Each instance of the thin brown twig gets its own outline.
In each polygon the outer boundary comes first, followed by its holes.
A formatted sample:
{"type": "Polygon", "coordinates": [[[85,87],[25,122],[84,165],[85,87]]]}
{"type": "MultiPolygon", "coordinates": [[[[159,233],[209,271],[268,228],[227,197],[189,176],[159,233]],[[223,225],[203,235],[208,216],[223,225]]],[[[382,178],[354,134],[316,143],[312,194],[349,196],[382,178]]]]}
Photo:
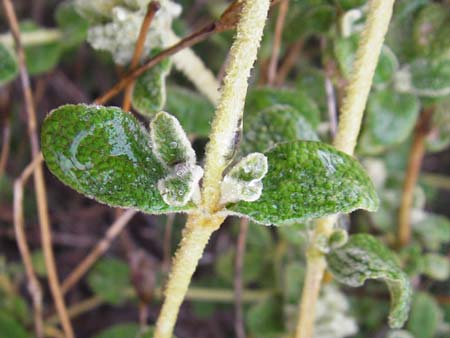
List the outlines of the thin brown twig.
{"type": "Polygon", "coordinates": [[[102,255],[108,250],[112,242],[137,212],[138,211],[130,209],[126,211],[110,226],[103,239],[99,241],[92,251],[88,254],[84,260],[80,263],[62,283],[62,292],[65,293],[73,287],[79,280],[92,266],[98,259],[102,255]]]}
{"type": "Polygon", "coordinates": [[[28,282],[28,290],[31,296],[33,305],[35,333],[37,338],[43,338],[44,336],[43,314],[42,299],[42,290],[33,266],[30,250],[28,246],[24,227],[23,202],[23,194],[24,186],[35,169],[43,160],[42,156],[39,156],[28,165],[22,173],[20,177],[15,181],[14,188],[14,226],[17,244],[24,264],[28,282]]]}
{"type": "Polygon", "coordinates": [[[269,85],[273,85],[275,81],[277,72],[278,61],[280,53],[281,43],[282,39],[282,35],[286,17],[288,10],[289,4],[289,0],[282,0],[279,5],[279,10],[275,28],[274,39],[272,47],[272,52],[270,61],[268,69],[267,81],[269,85]]]}
{"type": "MultiPolygon", "coordinates": [[[[43,172],[43,166],[39,162],[34,171],[34,181],[40,226],[43,249],[50,288],[61,322],[66,338],[74,338],[73,329],[68,316],[64,299],[61,291],[52,247],[51,232],[46,195],[46,190],[43,172]]],[[[40,150],[37,132],[37,126],[36,115],[30,81],[25,62],[25,54],[21,43],[19,26],[12,2],[11,0],[3,0],[3,4],[12,34],[14,39],[20,72],[20,76],[28,118],[28,131],[31,147],[31,152],[34,160],[40,156],[40,150]]]]}
{"type": "Polygon", "coordinates": [[[10,147],[10,121],[9,117],[8,117],[3,120],[3,124],[2,131],[3,129],[2,138],[2,143],[0,159],[0,177],[2,177],[5,172],[7,163],[8,162],[10,147]]]}
{"type": "MultiPolygon", "coordinates": [[[[138,37],[130,66],[130,70],[134,70],[138,65],[141,58],[145,43],[147,35],[148,30],[156,13],[160,9],[160,5],[158,1],[151,1],[148,5],[146,14],[142,23],[138,37]]],[[[123,103],[122,107],[124,111],[129,111],[131,106],[131,98],[133,86],[131,82],[125,89],[123,103]]]]}
{"type": "Polygon", "coordinates": [[[289,48],[283,61],[279,69],[274,82],[277,87],[283,84],[292,69],[296,65],[298,58],[303,46],[303,40],[298,40],[292,44],[289,48]]]}
{"type": "Polygon", "coordinates": [[[425,140],[430,131],[430,123],[433,112],[433,108],[428,108],[423,111],[417,122],[410,151],[407,169],[406,168],[405,180],[403,185],[402,196],[399,212],[398,227],[398,246],[402,247],[408,244],[411,238],[411,223],[410,225],[411,209],[414,195],[414,191],[420,172],[421,166],[425,152],[425,140]]]}
{"type": "Polygon", "coordinates": [[[238,237],[236,252],[235,265],[234,289],[235,291],[235,333],[237,338],[246,338],[244,322],[243,316],[242,301],[243,289],[242,272],[244,261],[246,241],[248,230],[249,221],[245,218],[242,218],[240,224],[240,229],[238,237]]]}

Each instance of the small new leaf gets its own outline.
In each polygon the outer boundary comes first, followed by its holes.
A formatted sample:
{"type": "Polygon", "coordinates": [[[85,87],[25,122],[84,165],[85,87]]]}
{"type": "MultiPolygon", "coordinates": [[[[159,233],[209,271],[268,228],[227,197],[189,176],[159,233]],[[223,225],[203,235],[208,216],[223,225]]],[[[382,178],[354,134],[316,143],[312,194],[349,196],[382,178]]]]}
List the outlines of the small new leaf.
{"type": "Polygon", "coordinates": [[[328,268],[337,281],[353,287],[362,286],[367,279],[381,279],[385,281],[391,295],[391,305],[389,319],[389,325],[394,328],[399,328],[403,326],[408,316],[410,305],[412,289],[407,275],[400,269],[394,255],[379,241],[370,235],[363,234],[359,234],[350,237],[346,245],[333,251],[327,255],[328,268]]]}
{"type": "Polygon", "coordinates": [[[150,123],[150,131],[153,147],[153,151],[162,164],[168,168],[170,168],[182,163],[195,164],[196,156],[194,151],[185,133],[178,120],[171,115],[165,112],[159,112],[150,123]]]}
{"type": "Polygon", "coordinates": [[[222,194],[220,203],[225,204],[239,201],[241,200],[251,202],[257,200],[261,195],[263,189],[263,185],[261,181],[268,171],[267,157],[260,153],[252,153],[241,160],[236,164],[224,178],[222,182],[221,189],[222,194]]]}
{"type": "Polygon", "coordinates": [[[41,136],[42,149],[45,160],[50,171],[64,183],[76,190],[103,203],[117,207],[135,208],[148,213],[161,213],[187,209],[190,207],[175,208],[165,203],[160,194],[157,187],[158,181],[171,173],[159,160],[152,151],[149,134],[133,116],[115,107],[88,106],[81,104],[62,106],[51,112],[44,121],[41,136]]]}
{"type": "Polygon", "coordinates": [[[262,181],[264,188],[260,198],[252,203],[242,201],[227,206],[227,210],[232,214],[244,215],[259,223],[280,225],[298,222],[341,212],[346,213],[360,208],[372,211],[376,210],[379,202],[372,182],[360,164],[353,158],[324,143],[309,141],[295,141],[277,145],[265,153],[268,160],[268,171],[262,181]]]}
{"type": "Polygon", "coordinates": [[[165,178],[160,180],[158,183],[158,189],[164,200],[168,205],[179,207],[186,205],[193,197],[199,197],[193,194],[199,194],[199,182],[203,175],[203,169],[197,165],[181,164],[175,166],[172,173],[165,178]]]}
{"type": "Polygon", "coordinates": [[[171,65],[170,59],[165,59],[154,67],[148,70],[138,77],[133,88],[132,103],[133,107],[142,115],[150,118],[152,117],[163,108],[166,102],[166,78],[170,71],[171,65]]]}

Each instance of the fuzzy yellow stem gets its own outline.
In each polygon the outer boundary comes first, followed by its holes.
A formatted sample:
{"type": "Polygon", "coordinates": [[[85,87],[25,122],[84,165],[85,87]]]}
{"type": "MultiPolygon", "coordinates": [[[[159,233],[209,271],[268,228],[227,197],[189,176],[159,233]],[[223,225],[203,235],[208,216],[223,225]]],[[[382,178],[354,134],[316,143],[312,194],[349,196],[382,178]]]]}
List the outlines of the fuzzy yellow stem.
{"type": "MultiPolygon", "coordinates": [[[[395,0],[371,0],[369,7],[369,11],[365,28],[362,34],[351,77],[342,106],[338,129],[334,144],[337,149],[351,155],[354,151],[359,133],[364,112],[378,60],[391,17],[395,0]]],[[[321,282],[326,268],[325,256],[317,248],[317,238],[331,235],[336,219],[335,215],[317,221],[316,226],[307,255],[307,269],[300,307],[300,316],[296,332],[296,338],[311,338],[313,334],[316,301],[319,295],[321,282]]]]}
{"type": "Polygon", "coordinates": [[[236,38],[230,52],[231,57],[227,68],[224,83],[212,128],[210,139],[206,154],[205,176],[203,181],[202,200],[201,208],[189,216],[180,246],[175,255],[165,294],[165,298],[162,309],[156,324],[155,338],[171,338],[180,306],[186,294],[190,281],[205,247],[212,233],[222,225],[224,218],[216,213],[220,208],[219,201],[221,192],[220,188],[223,171],[232,159],[236,134],[240,128],[245,98],[248,85],[247,81],[252,67],[256,59],[257,53],[269,7],[270,0],[245,0],[240,20],[238,24],[236,38]]]}
{"type": "Polygon", "coordinates": [[[203,204],[206,210],[213,212],[219,207],[220,189],[223,172],[232,159],[236,146],[235,142],[239,135],[241,127],[244,104],[248,86],[248,80],[251,69],[255,61],[270,3],[270,0],[247,0],[243,7],[240,20],[237,27],[236,39],[230,51],[229,58],[220,99],[216,111],[209,142],[206,151],[206,159],[203,192],[203,204]]]}
{"type": "Polygon", "coordinates": [[[212,216],[208,217],[198,214],[193,214],[189,216],[185,229],[183,232],[183,237],[172,264],[172,272],[170,273],[168,282],[166,286],[164,303],[156,325],[155,338],[171,338],[179,308],[185,296],[192,276],[197,266],[198,262],[211,235],[223,222],[223,217],[212,216]]]}

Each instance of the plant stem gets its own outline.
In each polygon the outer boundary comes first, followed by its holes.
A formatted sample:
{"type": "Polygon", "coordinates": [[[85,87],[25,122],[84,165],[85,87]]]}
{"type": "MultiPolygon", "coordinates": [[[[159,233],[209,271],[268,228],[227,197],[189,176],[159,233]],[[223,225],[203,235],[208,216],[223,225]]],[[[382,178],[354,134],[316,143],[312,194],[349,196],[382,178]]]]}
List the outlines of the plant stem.
{"type": "MultiPolygon", "coordinates": [[[[130,70],[134,70],[138,65],[141,58],[148,30],[150,26],[157,11],[159,10],[160,6],[159,2],[155,1],[151,1],[148,5],[146,14],[142,23],[131,62],[130,66],[130,70]]],[[[131,107],[131,99],[133,87],[133,82],[130,82],[125,89],[124,97],[122,107],[123,111],[129,111],[131,107]]]]}
{"type": "MultiPolygon", "coordinates": [[[[369,10],[366,24],[362,34],[350,80],[342,106],[338,129],[334,144],[337,149],[351,155],[354,151],[359,133],[364,112],[378,60],[392,14],[395,0],[371,0],[369,6],[369,10]]],[[[313,334],[316,304],[319,295],[321,282],[326,268],[325,256],[317,248],[317,238],[324,236],[329,236],[332,232],[337,216],[333,215],[329,217],[318,220],[307,255],[307,269],[300,307],[300,317],[296,331],[296,338],[311,338],[313,334]]]]}
{"type": "Polygon", "coordinates": [[[219,209],[220,189],[223,172],[230,163],[236,150],[236,141],[241,134],[243,111],[250,73],[256,59],[259,46],[268,12],[270,1],[264,0],[245,0],[237,30],[236,39],[230,50],[229,58],[220,98],[212,125],[210,139],[206,149],[205,172],[203,183],[203,207],[209,212],[215,212],[219,209]]]}
{"type": "MultiPolygon", "coordinates": [[[[48,213],[48,206],[46,196],[46,191],[42,163],[40,163],[35,167],[34,174],[34,180],[42,243],[50,289],[66,336],[66,338],[70,338],[74,337],[73,329],[68,316],[64,299],[61,291],[52,247],[51,228],[48,213]]],[[[36,160],[40,155],[39,141],[37,134],[37,124],[36,115],[30,81],[25,62],[25,54],[21,42],[19,26],[12,2],[9,0],[2,0],[14,40],[19,64],[21,82],[24,96],[28,120],[28,131],[33,159],[36,160]]]]}
{"type": "Polygon", "coordinates": [[[421,116],[417,122],[412,143],[410,150],[408,164],[405,176],[405,180],[403,185],[402,196],[399,212],[398,225],[398,233],[397,237],[399,247],[403,247],[409,243],[411,238],[411,226],[410,222],[411,214],[411,207],[413,202],[414,192],[420,172],[421,166],[425,152],[425,141],[430,129],[430,121],[433,113],[433,109],[427,109],[422,112],[421,116]]]}
{"type": "Polygon", "coordinates": [[[203,180],[202,195],[202,201],[198,211],[189,215],[180,246],[176,252],[166,289],[165,298],[162,309],[156,324],[155,338],[171,338],[180,306],[186,294],[190,281],[207,243],[212,233],[222,225],[224,217],[217,214],[221,207],[219,203],[221,191],[220,186],[222,179],[223,172],[233,158],[236,146],[235,140],[241,128],[244,104],[251,69],[257,57],[257,53],[271,0],[244,0],[241,15],[237,28],[236,37],[230,51],[230,58],[227,68],[224,83],[212,128],[210,139],[206,152],[205,176],[203,180]]]}
{"type": "Polygon", "coordinates": [[[274,36],[274,39],[272,47],[272,53],[268,69],[267,81],[269,85],[273,85],[275,83],[275,79],[277,72],[278,61],[280,52],[282,36],[285,20],[288,10],[289,4],[289,0],[282,0],[279,5],[278,17],[277,18],[274,36]]]}
{"type": "MultiPolygon", "coordinates": [[[[58,29],[41,29],[31,32],[21,32],[21,41],[23,46],[29,46],[42,45],[48,43],[56,42],[61,40],[63,36],[62,32],[58,29]]],[[[0,43],[1,43],[7,46],[14,46],[14,40],[12,34],[8,33],[0,34],[0,43]]]]}
{"type": "Polygon", "coordinates": [[[180,246],[176,253],[172,264],[172,268],[165,291],[165,299],[160,313],[156,323],[155,338],[171,338],[172,334],[180,306],[185,296],[192,276],[203,253],[205,247],[212,233],[220,226],[223,221],[223,217],[213,216],[208,217],[200,214],[191,214],[188,218],[183,234],[180,246]]]}
{"type": "Polygon", "coordinates": [[[242,273],[244,262],[246,242],[248,232],[249,220],[242,217],[240,224],[240,229],[236,248],[235,269],[234,285],[235,293],[235,328],[236,338],[246,338],[245,329],[243,316],[242,299],[243,288],[242,273]]]}
{"type": "Polygon", "coordinates": [[[35,169],[36,165],[40,164],[43,159],[40,155],[27,166],[20,177],[15,181],[14,188],[14,226],[17,244],[24,264],[28,282],[28,290],[31,295],[33,305],[35,333],[37,338],[43,338],[44,336],[43,314],[42,301],[42,289],[34,269],[30,251],[27,241],[24,227],[23,202],[23,194],[24,186],[35,169]]]}

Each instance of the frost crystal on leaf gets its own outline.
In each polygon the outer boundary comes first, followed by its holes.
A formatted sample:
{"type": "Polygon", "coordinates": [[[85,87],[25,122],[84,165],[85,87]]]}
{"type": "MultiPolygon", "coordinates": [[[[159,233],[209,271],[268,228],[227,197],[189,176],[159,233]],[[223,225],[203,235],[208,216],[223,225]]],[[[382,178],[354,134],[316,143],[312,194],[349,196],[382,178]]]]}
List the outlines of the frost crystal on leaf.
{"type": "MultiPolygon", "coordinates": [[[[93,22],[93,25],[89,28],[87,40],[94,49],[110,51],[116,63],[124,65],[130,62],[139,33],[141,25],[146,13],[146,8],[150,0],[103,0],[99,1],[85,0],[77,0],[76,7],[79,13],[93,22]]],[[[169,0],[160,1],[161,6],[155,15],[149,30],[147,36],[144,46],[143,57],[148,56],[151,48],[162,47],[165,45],[165,40],[171,30],[172,20],[180,15],[181,11],[181,6],[169,0]]]]}
{"type": "Polygon", "coordinates": [[[262,153],[253,153],[240,160],[229,172],[224,178],[221,187],[222,194],[220,203],[225,204],[239,201],[241,200],[251,202],[257,200],[261,195],[263,187],[262,180],[266,174],[268,169],[268,164],[267,159],[262,153]]]}

